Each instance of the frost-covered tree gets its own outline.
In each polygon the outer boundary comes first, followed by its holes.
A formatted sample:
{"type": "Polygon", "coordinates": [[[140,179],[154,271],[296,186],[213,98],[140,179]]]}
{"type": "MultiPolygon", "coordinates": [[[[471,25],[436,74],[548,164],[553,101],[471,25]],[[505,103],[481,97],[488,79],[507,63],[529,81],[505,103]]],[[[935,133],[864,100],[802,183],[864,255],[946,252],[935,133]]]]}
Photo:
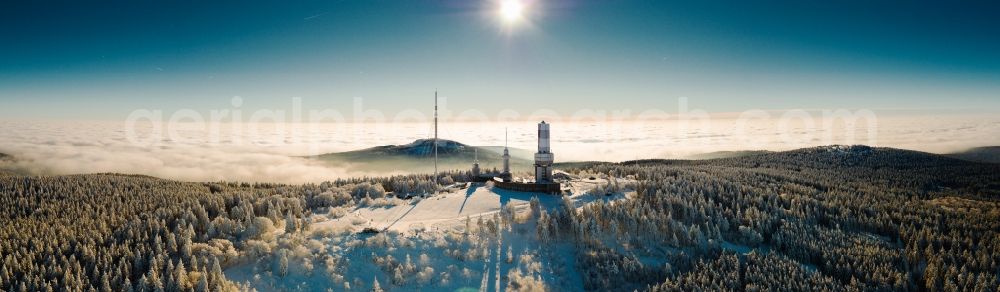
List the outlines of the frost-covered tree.
{"type": "Polygon", "coordinates": [[[287,275],[289,267],[289,252],[290,251],[283,249],[278,252],[277,257],[277,269],[276,267],[277,274],[283,277],[287,275]]]}
{"type": "Polygon", "coordinates": [[[381,288],[376,276],[376,278],[373,281],[372,288],[371,292],[382,292],[385,291],[381,288]]]}
{"type": "Polygon", "coordinates": [[[537,218],[541,213],[541,206],[539,198],[537,196],[533,196],[530,201],[529,204],[532,216],[537,218]]]}

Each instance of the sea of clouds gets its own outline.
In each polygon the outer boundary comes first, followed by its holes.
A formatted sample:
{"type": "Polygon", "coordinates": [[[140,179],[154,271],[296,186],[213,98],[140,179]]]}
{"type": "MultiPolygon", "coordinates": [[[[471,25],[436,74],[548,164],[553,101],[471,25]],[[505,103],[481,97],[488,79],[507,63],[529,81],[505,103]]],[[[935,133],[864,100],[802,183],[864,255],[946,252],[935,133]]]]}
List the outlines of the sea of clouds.
{"type": "MultiPolygon", "coordinates": [[[[0,121],[0,152],[12,155],[14,159],[0,160],[0,170],[38,175],[53,175],[109,172],[147,175],[186,181],[261,181],[294,183],[326,181],[340,177],[388,174],[384,173],[362,173],[328,165],[307,156],[360,149],[381,145],[405,144],[417,139],[434,137],[431,123],[332,124],[274,123],[239,124],[235,123],[178,123],[166,125],[132,124],[121,122],[41,121],[0,121]]],[[[718,151],[757,150],[777,151],[834,144],[862,144],[943,153],[965,150],[971,147],[1000,145],[1000,118],[986,115],[880,116],[872,122],[861,120],[851,123],[836,119],[825,120],[821,117],[771,115],[767,117],[750,119],[727,116],[688,120],[672,119],[642,121],[586,120],[561,121],[552,119],[552,148],[557,161],[617,161],[650,158],[684,158],[693,155],[718,151]]],[[[534,149],[536,144],[536,121],[514,122],[444,122],[440,129],[440,137],[472,145],[493,146],[505,145],[505,129],[510,147],[534,149]]]]}

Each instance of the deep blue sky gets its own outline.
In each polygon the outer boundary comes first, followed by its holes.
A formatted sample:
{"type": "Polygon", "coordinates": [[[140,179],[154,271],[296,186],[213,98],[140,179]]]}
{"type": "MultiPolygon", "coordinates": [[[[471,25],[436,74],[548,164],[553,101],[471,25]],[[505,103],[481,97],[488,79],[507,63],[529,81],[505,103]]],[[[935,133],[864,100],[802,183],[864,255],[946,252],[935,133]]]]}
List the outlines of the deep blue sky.
{"type": "Polygon", "coordinates": [[[294,95],[302,98],[308,108],[333,108],[349,113],[353,96],[365,97],[366,107],[392,112],[410,108],[425,110],[435,87],[449,98],[452,110],[477,109],[489,113],[503,107],[528,113],[535,105],[568,113],[578,109],[677,109],[676,97],[689,97],[691,106],[714,112],[730,112],[750,109],[843,108],[1000,111],[1000,4],[994,1],[737,1],[609,1],[525,0],[529,8],[525,21],[508,28],[497,20],[495,1],[397,1],[254,2],[246,1],[77,1],[73,2],[27,1],[0,4],[0,118],[122,119],[134,108],[173,110],[186,107],[201,111],[228,107],[231,96],[243,96],[245,108],[288,108],[294,95]]]}

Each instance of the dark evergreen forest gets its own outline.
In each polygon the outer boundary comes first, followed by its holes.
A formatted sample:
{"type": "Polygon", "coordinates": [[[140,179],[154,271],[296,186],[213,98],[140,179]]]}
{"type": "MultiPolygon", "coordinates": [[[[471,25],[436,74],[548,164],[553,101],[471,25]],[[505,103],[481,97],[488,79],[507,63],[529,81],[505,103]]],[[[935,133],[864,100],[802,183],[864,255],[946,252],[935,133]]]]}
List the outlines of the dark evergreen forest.
{"type": "MultiPolygon", "coordinates": [[[[998,291],[1000,280],[1000,165],[970,162],[919,152],[884,148],[831,146],[700,161],[660,160],[573,164],[568,173],[598,173],[613,178],[631,178],[631,183],[609,183],[594,193],[629,192],[629,198],[611,201],[598,200],[575,209],[572,205],[538,214],[535,235],[538,241],[569,243],[577,245],[575,259],[585,289],[595,291],[892,290],[933,291],[998,291]],[[648,258],[663,259],[664,265],[650,265],[648,258]]],[[[178,182],[137,175],[97,174],[42,177],[0,173],[0,291],[215,291],[247,289],[225,278],[223,269],[248,255],[248,242],[277,227],[293,232],[309,228],[308,213],[318,208],[359,205],[395,193],[432,192],[435,187],[426,175],[344,179],[318,184],[295,185],[226,182],[210,183],[178,182]]],[[[449,172],[447,180],[466,181],[467,172],[449,172]]]]}

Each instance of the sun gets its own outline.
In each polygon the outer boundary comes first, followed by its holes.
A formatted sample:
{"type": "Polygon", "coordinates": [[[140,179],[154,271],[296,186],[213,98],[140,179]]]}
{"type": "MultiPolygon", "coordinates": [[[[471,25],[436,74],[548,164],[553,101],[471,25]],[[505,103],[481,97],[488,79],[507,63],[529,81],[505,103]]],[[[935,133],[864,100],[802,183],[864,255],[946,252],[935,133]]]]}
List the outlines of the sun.
{"type": "Polygon", "coordinates": [[[500,0],[499,14],[504,23],[509,24],[513,24],[517,22],[523,18],[525,7],[523,3],[519,0],[500,0]]]}

